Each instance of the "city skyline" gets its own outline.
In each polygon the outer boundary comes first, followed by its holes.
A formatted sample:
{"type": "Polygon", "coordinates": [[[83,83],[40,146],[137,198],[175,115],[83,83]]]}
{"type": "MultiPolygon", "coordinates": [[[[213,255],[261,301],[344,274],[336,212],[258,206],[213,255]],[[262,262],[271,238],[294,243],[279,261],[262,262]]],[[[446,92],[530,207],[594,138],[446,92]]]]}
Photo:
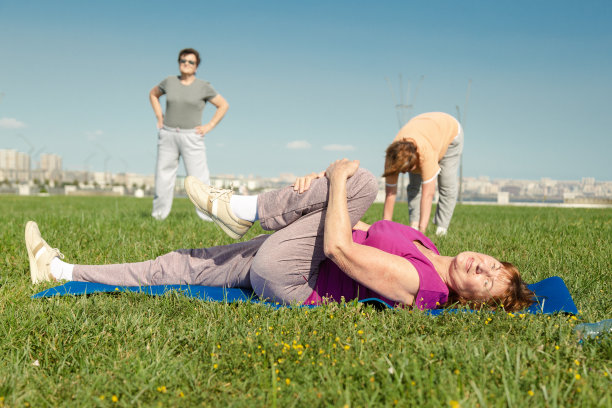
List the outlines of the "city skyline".
{"type": "MultiPolygon", "coordinates": [[[[64,157],[64,168],[148,174],[154,172],[156,143],[155,120],[147,98],[148,91],[166,76],[176,74],[176,52],[188,45],[200,50],[204,60],[197,76],[210,81],[231,105],[227,117],[206,137],[210,170],[214,174],[251,174],[269,178],[284,173],[300,175],[325,168],[334,158],[355,158],[376,175],[382,173],[385,149],[399,128],[394,105],[399,102],[400,73],[403,79],[404,99],[412,115],[427,111],[445,111],[466,120],[463,177],[575,180],[593,176],[596,180],[612,180],[612,169],[607,158],[612,142],[607,119],[612,82],[612,4],[601,1],[588,2],[588,7],[569,1],[516,2],[506,3],[440,1],[433,5],[410,2],[312,2],[294,5],[281,2],[210,4],[187,1],[178,10],[157,2],[121,2],[87,3],[71,1],[24,3],[10,0],[0,3],[0,38],[0,46],[0,148],[40,154],[53,152],[64,157]],[[181,29],[165,30],[154,22],[161,21],[181,29]],[[471,79],[469,100],[466,105],[468,84],[471,79]]],[[[205,108],[204,121],[209,119],[215,109],[205,108]]]]}

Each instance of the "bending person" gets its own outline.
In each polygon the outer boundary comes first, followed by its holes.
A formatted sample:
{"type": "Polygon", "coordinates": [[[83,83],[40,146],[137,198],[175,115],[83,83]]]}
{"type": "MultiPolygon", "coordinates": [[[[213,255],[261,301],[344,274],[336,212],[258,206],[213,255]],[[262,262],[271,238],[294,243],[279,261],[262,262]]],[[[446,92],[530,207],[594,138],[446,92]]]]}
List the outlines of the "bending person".
{"type": "MultiPolygon", "coordinates": [[[[200,64],[200,55],[196,50],[188,48],[180,51],[178,58],[180,75],[167,77],[150,91],[149,96],[152,107],[157,120],[158,136],[155,181],[155,193],[153,204],[152,216],[159,220],[165,219],[171,211],[175,181],[179,164],[179,159],[182,155],[187,174],[196,177],[206,183],[210,183],[204,139],[207,133],[217,126],[228,110],[230,104],[207,82],[196,78],[196,71],[200,64]],[[215,106],[217,110],[209,122],[202,126],[202,113],[207,101],[215,106]],[[161,106],[160,97],[166,94],[166,109],[164,114],[161,106]]],[[[208,217],[198,211],[200,218],[210,221],[208,217]]]]}
{"type": "Polygon", "coordinates": [[[285,304],[318,304],[328,299],[335,301],[377,297],[394,306],[404,305],[432,309],[458,302],[476,307],[503,307],[507,310],[520,310],[531,303],[533,294],[527,289],[515,267],[484,254],[465,251],[453,257],[440,255],[433,243],[420,232],[408,226],[383,220],[370,226],[359,221],[377,195],[377,180],[371,173],[358,167],[358,161],[339,160],[330,165],[325,172],[298,179],[294,186],[253,196],[234,196],[230,190],[219,190],[205,185],[192,177],[186,178],[186,187],[191,200],[234,237],[241,237],[257,218],[264,230],[276,231],[268,235],[261,235],[248,241],[201,249],[181,249],[145,262],[99,266],[71,265],[61,261],[59,250],[51,248],[41,237],[36,223],[30,221],[26,227],[26,242],[33,282],[64,279],[126,286],[183,284],[252,289],[261,299],[269,299],[285,304]]]}
{"type": "Polygon", "coordinates": [[[409,208],[410,225],[424,234],[428,226],[433,198],[435,194],[437,179],[439,192],[439,199],[434,220],[437,235],[446,235],[456,204],[458,192],[458,178],[457,173],[463,148],[463,131],[458,121],[450,115],[438,111],[415,116],[402,128],[386,151],[385,168],[383,175],[386,179],[386,194],[382,219],[391,220],[397,193],[398,174],[409,172],[409,184],[407,188],[409,208]]]}

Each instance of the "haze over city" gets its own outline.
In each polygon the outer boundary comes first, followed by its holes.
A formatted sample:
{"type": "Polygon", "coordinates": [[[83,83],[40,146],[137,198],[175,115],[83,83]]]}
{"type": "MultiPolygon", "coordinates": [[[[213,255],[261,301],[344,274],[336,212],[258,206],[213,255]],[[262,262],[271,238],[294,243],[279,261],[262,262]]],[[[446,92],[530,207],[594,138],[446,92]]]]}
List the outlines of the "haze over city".
{"type": "MultiPolygon", "coordinates": [[[[608,122],[612,89],[612,4],[606,1],[470,2],[442,1],[424,3],[407,1],[261,2],[232,1],[220,3],[184,0],[178,7],[165,2],[1,1],[0,8],[0,147],[34,154],[51,153],[61,155],[65,169],[153,174],[156,150],[156,124],[147,93],[166,76],[177,74],[177,51],[192,46],[204,56],[197,76],[210,82],[231,104],[226,118],[206,138],[211,174],[240,174],[273,177],[283,173],[304,174],[325,168],[333,159],[344,157],[360,159],[363,167],[382,174],[384,151],[399,127],[395,106],[400,97],[399,73],[403,81],[405,102],[411,115],[429,111],[462,112],[465,128],[463,176],[519,179],[612,180],[609,153],[612,149],[612,136],[608,122]],[[467,104],[468,81],[472,83],[467,104]]],[[[204,120],[211,118],[214,108],[205,108],[204,120]]]]}

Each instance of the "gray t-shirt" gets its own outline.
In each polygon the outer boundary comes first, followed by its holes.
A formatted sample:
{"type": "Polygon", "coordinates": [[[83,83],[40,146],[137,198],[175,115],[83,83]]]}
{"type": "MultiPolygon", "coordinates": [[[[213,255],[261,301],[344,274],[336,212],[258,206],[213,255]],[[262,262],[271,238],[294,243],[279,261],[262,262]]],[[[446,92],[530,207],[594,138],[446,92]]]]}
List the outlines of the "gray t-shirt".
{"type": "Polygon", "coordinates": [[[161,91],[166,95],[166,109],[164,117],[164,125],[172,128],[191,129],[201,125],[203,110],[207,101],[215,97],[217,93],[210,83],[197,78],[188,86],[182,84],[178,76],[169,76],[162,81],[158,86],[161,91]]]}

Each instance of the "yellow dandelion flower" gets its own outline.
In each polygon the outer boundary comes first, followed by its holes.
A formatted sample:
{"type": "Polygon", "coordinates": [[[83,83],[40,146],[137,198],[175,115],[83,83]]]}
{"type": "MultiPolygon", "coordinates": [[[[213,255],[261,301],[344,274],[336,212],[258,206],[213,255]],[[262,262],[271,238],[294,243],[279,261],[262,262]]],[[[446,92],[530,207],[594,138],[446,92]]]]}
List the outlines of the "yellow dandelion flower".
{"type": "Polygon", "coordinates": [[[285,381],[286,385],[290,385],[291,381],[289,378],[286,378],[285,381]]]}
{"type": "Polygon", "coordinates": [[[99,399],[103,401],[105,398],[105,396],[104,395],[100,395],[99,398],[99,399]]]}
{"type": "Polygon", "coordinates": [[[449,402],[449,406],[452,408],[460,408],[460,404],[459,401],[454,400],[450,400],[449,402]]]}
{"type": "Polygon", "coordinates": [[[218,344],[217,347],[219,350],[221,348],[220,344],[218,344]]]}
{"type": "Polygon", "coordinates": [[[360,335],[362,335],[364,332],[362,330],[358,330],[357,334],[358,333],[360,335]]]}
{"type": "Polygon", "coordinates": [[[580,374],[576,374],[575,377],[576,380],[580,380],[581,379],[581,375],[580,374]]]}
{"type": "Polygon", "coordinates": [[[608,375],[608,373],[607,372],[603,372],[603,375],[607,377],[608,375]]]}
{"type": "Polygon", "coordinates": [[[214,369],[217,369],[218,368],[218,364],[215,363],[213,366],[214,369]]]}
{"type": "Polygon", "coordinates": [[[519,314],[520,319],[521,318],[523,318],[527,315],[523,314],[519,314]]]}
{"type": "Polygon", "coordinates": [[[515,315],[512,313],[508,313],[509,318],[510,317],[514,317],[515,315]]]}
{"type": "Polygon", "coordinates": [[[119,402],[118,401],[118,397],[116,395],[112,395],[111,399],[113,403],[119,402]]]}
{"type": "Polygon", "coordinates": [[[318,333],[317,330],[313,330],[312,334],[315,335],[318,333]]]}
{"type": "Polygon", "coordinates": [[[372,382],[376,381],[375,380],[375,378],[374,377],[370,377],[369,381],[372,382]]]}
{"type": "Polygon", "coordinates": [[[185,394],[181,391],[179,391],[178,395],[180,398],[184,398],[185,394]]]}
{"type": "Polygon", "coordinates": [[[415,381],[411,381],[411,385],[414,386],[416,385],[416,382],[415,381]]]}
{"type": "Polygon", "coordinates": [[[581,363],[577,360],[574,360],[575,365],[579,366],[580,364],[581,363]]]}
{"type": "Polygon", "coordinates": [[[571,318],[571,320],[577,321],[578,320],[576,316],[572,315],[571,318]]]}
{"type": "Polygon", "coordinates": [[[459,369],[455,369],[454,372],[455,375],[459,375],[460,374],[460,370],[459,369]]]}
{"type": "Polygon", "coordinates": [[[531,390],[530,390],[526,393],[530,396],[534,396],[534,392],[531,390]]]}
{"type": "Polygon", "coordinates": [[[559,350],[561,348],[557,345],[555,345],[555,350],[559,350]]]}
{"type": "Polygon", "coordinates": [[[349,350],[350,349],[350,345],[345,345],[344,348],[344,350],[349,350]]]}
{"type": "Polygon", "coordinates": [[[433,358],[434,357],[434,353],[430,353],[430,357],[433,358]]]}

